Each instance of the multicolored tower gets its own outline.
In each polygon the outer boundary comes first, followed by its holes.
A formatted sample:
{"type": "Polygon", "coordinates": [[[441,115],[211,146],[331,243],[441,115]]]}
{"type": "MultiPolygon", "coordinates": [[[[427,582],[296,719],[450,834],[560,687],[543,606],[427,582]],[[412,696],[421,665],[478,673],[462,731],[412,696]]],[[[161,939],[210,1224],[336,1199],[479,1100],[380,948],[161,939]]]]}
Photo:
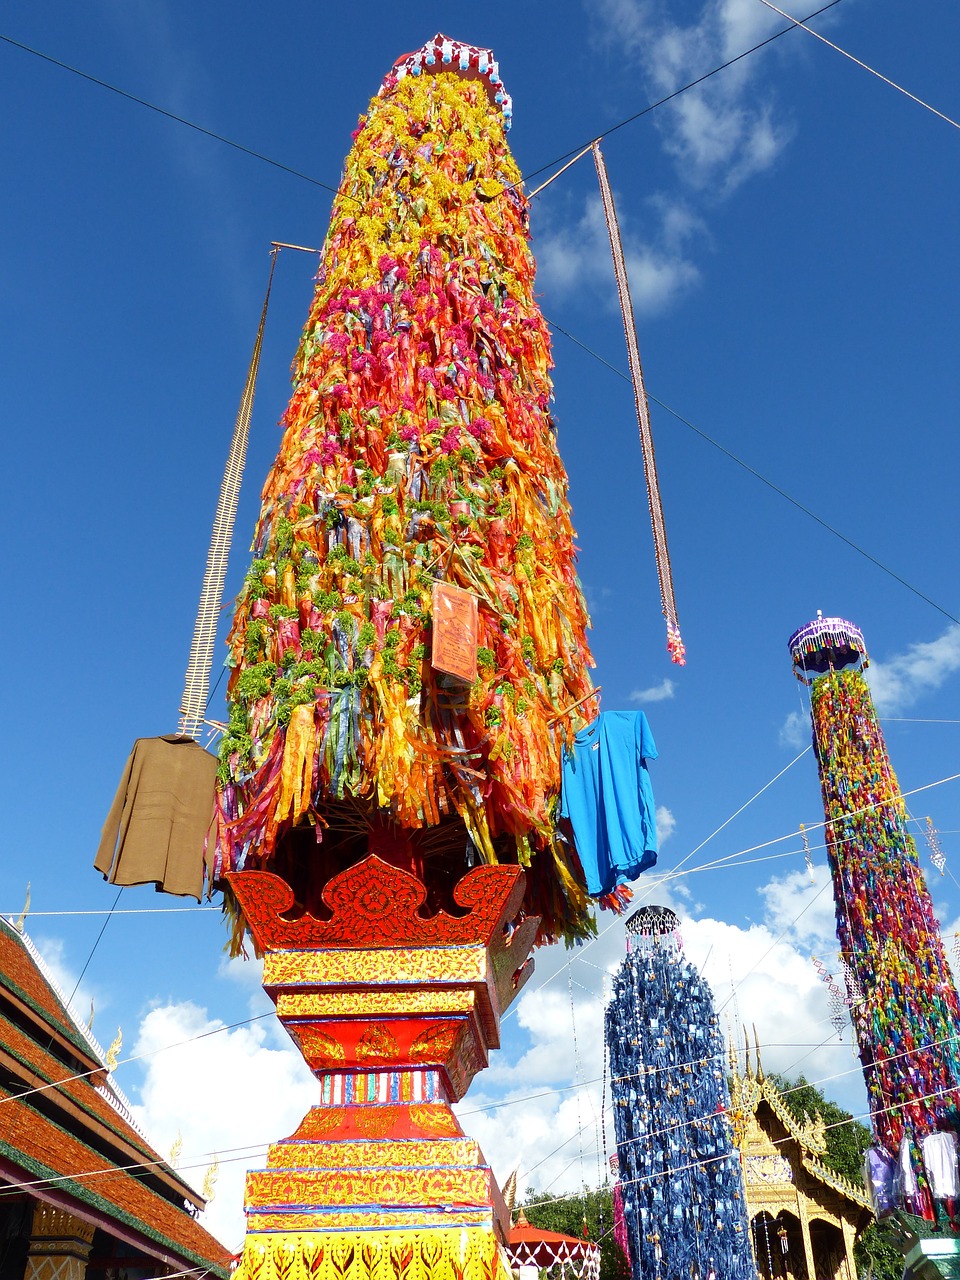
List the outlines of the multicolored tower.
{"type": "Polygon", "coordinates": [[[393,66],[354,134],[322,256],[315,297],[294,365],[294,389],[278,459],[265,484],[255,551],[230,634],[230,720],[219,760],[217,867],[238,948],[246,926],[264,955],[264,986],[319,1082],[320,1099],[293,1136],[270,1147],[266,1169],[248,1175],[244,1280],[491,1280],[503,1271],[501,1247],[510,1221],[490,1169],[451,1111],[499,1041],[499,1019],[527,977],[532,943],[587,935],[593,923],[580,866],[557,832],[562,749],[596,714],[565,478],[550,414],[549,336],[535,300],[525,197],[505,137],[511,109],[491,53],[439,36],[393,66]]]}
{"type": "Polygon", "coordinates": [[[596,715],[585,632],[589,620],[576,572],[566,479],[550,414],[550,337],[534,297],[534,274],[520,174],[505,142],[510,109],[492,54],[439,36],[394,66],[358,127],[334,205],[312,307],[294,365],[294,391],[276,464],[265,482],[255,552],[230,633],[230,725],[220,756],[218,874],[255,868],[283,875],[304,907],[323,912],[322,890],[329,877],[372,850],[426,881],[432,904],[451,904],[452,884],[474,863],[520,865],[527,870],[526,913],[541,916],[540,941],[585,936],[591,913],[573,861],[555,831],[562,747],[596,715]]]}
{"type": "Polygon", "coordinates": [[[839,945],[876,1139],[889,1153],[896,1153],[906,1130],[917,1140],[936,1129],[940,1121],[960,1107],[960,1006],[914,842],[907,829],[908,817],[864,674],[869,660],[861,631],[845,619],[819,617],[790,637],[789,646],[796,676],[810,689],[812,723],[826,820],[826,846],[834,890],[839,945]]]}
{"type": "Polygon", "coordinates": [[[684,957],[678,919],[670,909],[648,905],[628,918],[628,953],[614,977],[614,994],[605,1014],[624,1231],[633,1280],[717,1280],[756,1280],[739,1157],[731,1138],[724,1049],[709,985],[684,957]]]}

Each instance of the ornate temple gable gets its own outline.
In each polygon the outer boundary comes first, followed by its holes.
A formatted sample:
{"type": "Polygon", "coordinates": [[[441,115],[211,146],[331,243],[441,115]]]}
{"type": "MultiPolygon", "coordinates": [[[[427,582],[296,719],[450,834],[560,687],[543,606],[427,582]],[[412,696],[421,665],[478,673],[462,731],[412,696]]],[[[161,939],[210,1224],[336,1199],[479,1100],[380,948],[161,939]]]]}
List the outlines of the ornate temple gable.
{"type": "Polygon", "coordinates": [[[802,1124],[793,1116],[776,1084],[764,1074],[758,1044],[755,1049],[756,1070],[751,1060],[751,1047],[747,1041],[745,1073],[740,1073],[736,1057],[731,1049],[731,1118],[735,1141],[741,1152],[748,1198],[752,1198],[751,1187],[755,1188],[754,1194],[766,1198],[771,1187],[793,1185],[817,1205],[817,1215],[831,1214],[838,1222],[844,1219],[856,1220],[871,1207],[863,1188],[828,1168],[820,1158],[826,1153],[826,1130],[822,1115],[806,1116],[802,1124]]]}
{"type": "Polygon", "coordinates": [[[826,1130],[822,1116],[806,1116],[802,1122],[793,1117],[780,1090],[764,1073],[758,1046],[752,1051],[748,1041],[743,1073],[732,1049],[729,1061],[731,1076],[731,1128],[743,1162],[744,1186],[755,1262],[761,1280],[783,1280],[787,1277],[816,1276],[818,1280],[857,1280],[853,1249],[857,1235],[872,1220],[864,1190],[831,1170],[820,1159],[826,1152],[826,1130]]]}

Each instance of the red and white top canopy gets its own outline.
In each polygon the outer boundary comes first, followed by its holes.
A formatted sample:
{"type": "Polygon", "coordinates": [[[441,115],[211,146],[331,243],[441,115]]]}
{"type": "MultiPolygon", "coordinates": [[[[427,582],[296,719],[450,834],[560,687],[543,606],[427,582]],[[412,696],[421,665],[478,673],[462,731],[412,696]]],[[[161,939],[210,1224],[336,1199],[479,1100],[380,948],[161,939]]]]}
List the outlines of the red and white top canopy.
{"type": "Polygon", "coordinates": [[[512,99],[506,92],[500,79],[499,68],[491,50],[469,45],[439,33],[420,49],[399,58],[384,80],[380,90],[380,96],[407,75],[420,76],[445,71],[457,74],[466,79],[476,79],[483,82],[491,102],[499,106],[504,118],[504,128],[509,129],[512,122],[512,99]]]}

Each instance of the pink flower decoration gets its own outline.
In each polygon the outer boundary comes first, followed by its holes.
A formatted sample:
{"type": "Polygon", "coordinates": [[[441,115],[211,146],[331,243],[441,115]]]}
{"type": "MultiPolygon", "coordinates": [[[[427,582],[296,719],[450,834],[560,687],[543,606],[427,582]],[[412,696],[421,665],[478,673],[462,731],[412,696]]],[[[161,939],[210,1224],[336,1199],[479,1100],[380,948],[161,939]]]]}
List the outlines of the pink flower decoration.
{"type": "Polygon", "coordinates": [[[331,435],[327,435],[324,440],[320,460],[323,466],[334,462],[340,454],[339,442],[335,436],[331,435]]]}
{"type": "Polygon", "coordinates": [[[459,446],[459,429],[455,427],[450,429],[441,441],[441,448],[444,453],[449,454],[456,450],[459,446]]]}

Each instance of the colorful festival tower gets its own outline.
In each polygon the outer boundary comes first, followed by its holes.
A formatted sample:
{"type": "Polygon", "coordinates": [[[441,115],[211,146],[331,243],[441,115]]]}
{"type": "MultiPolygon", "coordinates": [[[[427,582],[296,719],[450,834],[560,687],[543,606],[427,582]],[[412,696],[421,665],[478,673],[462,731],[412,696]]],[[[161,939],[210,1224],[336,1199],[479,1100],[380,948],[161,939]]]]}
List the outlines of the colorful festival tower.
{"type": "Polygon", "coordinates": [[[834,889],[838,940],[876,1139],[888,1152],[895,1155],[905,1131],[919,1140],[960,1105],[960,1007],[914,842],[907,830],[907,813],[863,672],[869,662],[861,630],[843,619],[820,617],[791,636],[789,645],[796,676],[810,688],[812,721],[826,821],[826,845],[834,889]]]}
{"type": "Polygon", "coordinates": [[[556,833],[562,750],[596,712],[564,473],[550,420],[549,335],[534,298],[526,203],[505,139],[510,107],[491,53],[439,37],[395,65],[355,132],[322,254],[316,293],[299,351],[280,453],[264,487],[255,551],[230,634],[230,720],[220,756],[216,877],[234,920],[236,949],[247,925],[264,957],[264,986],[320,1084],[320,1099],[293,1136],[270,1147],[266,1170],[249,1174],[242,1280],[493,1280],[510,1220],[490,1171],[451,1110],[499,1042],[499,1019],[531,969],[526,959],[533,942],[584,936],[592,927],[580,867],[556,833]]]}
{"type": "Polygon", "coordinates": [[[550,337],[534,298],[534,263],[528,246],[527,203],[505,137],[509,107],[492,54],[440,37],[397,63],[357,128],[333,209],[313,303],[293,369],[294,387],[280,452],[264,487],[255,553],[230,632],[230,726],[221,751],[217,871],[272,870],[288,880],[300,905],[322,913],[321,891],[328,878],[372,849],[426,882],[431,905],[448,905],[458,876],[474,863],[521,865],[527,869],[525,912],[541,917],[540,941],[582,937],[591,930],[588,903],[577,868],[555,831],[562,748],[596,713],[585,633],[589,621],[576,572],[566,479],[550,414],[550,337]],[[448,622],[439,663],[437,626],[448,622]]]}
{"type": "Polygon", "coordinates": [[[628,918],[628,953],[614,977],[614,996],[606,1011],[605,1028],[609,1054],[623,1224],[633,1280],[717,1280],[756,1280],[738,1154],[732,1143],[728,1119],[729,1100],[724,1070],[725,1056],[710,987],[684,957],[677,916],[667,908],[647,906],[628,918]]]}

